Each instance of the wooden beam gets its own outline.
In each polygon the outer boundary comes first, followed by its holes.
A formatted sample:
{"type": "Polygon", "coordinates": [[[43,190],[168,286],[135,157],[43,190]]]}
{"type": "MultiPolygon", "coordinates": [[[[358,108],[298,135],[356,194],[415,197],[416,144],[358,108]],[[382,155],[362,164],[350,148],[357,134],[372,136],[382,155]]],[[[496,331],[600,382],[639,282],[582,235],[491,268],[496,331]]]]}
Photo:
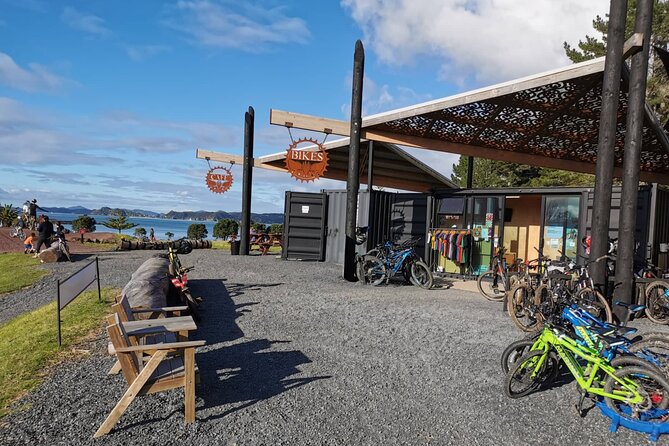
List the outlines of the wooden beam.
{"type": "Polygon", "coordinates": [[[243,163],[243,156],[212,151],[203,150],[198,148],[196,151],[196,158],[202,159],[206,159],[208,158],[213,161],[221,162],[226,163],[232,163],[242,165],[243,163]]]}
{"type": "Polygon", "coordinates": [[[642,33],[634,33],[630,38],[625,41],[623,48],[623,59],[626,59],[642,50],[644,37],[642,33]]]}
{"type": "Polygon", "coordinates": [[[331,133],[344,136],[349,136],[350,128],[350,124],[348,121],[338,120],[297,113],[271,109],[270,112],[270,124],[315,131],[323,133],[331,133]]]}
{"type": "MultiPolygon", "coordinates": [[[[547,157],[546,156],[481,147],[413,136],[380,131],[363,130],[363,136],[367,139],[438,151],[497,160],[507,162],[586,173],[595,174],[595,164],[577,161],[547,157]]],[[[642,181],[653,182],[664,184],[669,184],[669,174],[654,172],[640,171],[640,177],[642,181]]],[[[622,177],[622,169],[615,167],[613,176],[622,177]]]]}

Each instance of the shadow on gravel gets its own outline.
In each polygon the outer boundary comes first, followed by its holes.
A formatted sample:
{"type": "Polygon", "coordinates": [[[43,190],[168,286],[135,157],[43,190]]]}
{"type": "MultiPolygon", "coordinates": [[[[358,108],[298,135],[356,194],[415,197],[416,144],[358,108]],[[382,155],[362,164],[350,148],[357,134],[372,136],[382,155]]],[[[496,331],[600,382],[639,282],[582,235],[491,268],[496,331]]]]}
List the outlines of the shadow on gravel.
{"type": "Polygon", "coordinates": [[[273,397],[289,390],[331,376],[304,377],[289,378],[302,373],[298,366],[312,362],[305,354],[298,350],[280,351],[265,351],[277,345],[291,343],[286,341],[262,339],[250,340],[230,345],[219,345],[242,338],[244,334],[235,321],[244,314],[253,311],[249,308],[260,302],[247,302],[236,304],[232,298],[242,295],[247,291],[258,291],[283,284],[280,283],[262,284],[225,284],[223,280],[211,280],[192,280],[190,283],[193,293],[205,299],[201,305],[202,322],[196,337],[206,340],[209,350],[198,352],[197,357],[200,379],[197,395],[204,400],[204,408],[211,414],[202,420],[217,419],[266,399],[273,397]]]}

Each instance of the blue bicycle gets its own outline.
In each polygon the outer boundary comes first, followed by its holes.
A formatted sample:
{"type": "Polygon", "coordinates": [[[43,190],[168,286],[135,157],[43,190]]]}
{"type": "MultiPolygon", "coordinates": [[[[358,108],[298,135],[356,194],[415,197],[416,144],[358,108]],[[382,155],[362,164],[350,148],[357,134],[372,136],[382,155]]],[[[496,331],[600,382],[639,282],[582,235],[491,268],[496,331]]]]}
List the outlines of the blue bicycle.
{"type": "MultiPolygon", "coordinates": [[[[389,241],[369,251],[365,257],[370,257],[378,259],[384,266],[384,276],[380,281],[377,275],[377,284],[383,283],[384,279],[387,283],[394,275],[401,273],[405,280],[421,288],[428,289],[432,287],[433,281],[433,277],[428,266],[422,260],[415,250],[415,246],[418,240],[417,238],[413,238],[400,244],[395,244],[389,241]]],[[[381,271],[377,265],[376,271],[381,271]]]]}

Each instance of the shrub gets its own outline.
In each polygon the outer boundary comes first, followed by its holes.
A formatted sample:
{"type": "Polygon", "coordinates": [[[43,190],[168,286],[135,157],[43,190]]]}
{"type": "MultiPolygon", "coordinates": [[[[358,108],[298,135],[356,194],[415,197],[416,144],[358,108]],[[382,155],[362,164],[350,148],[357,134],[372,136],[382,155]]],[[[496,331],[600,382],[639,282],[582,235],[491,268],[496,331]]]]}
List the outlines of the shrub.
{"type": "Polygon", "coordinates": [[[269,227],[268,232],[271,234],[282,234],[283,232],[283,224],[271,224],[269,227]]]}
{"type": "Polygon", "coordinates": [[[96,223],[95,219],[91,217],[86,215],[82,215],[76,219],[72,222],[72,227],[75,232],[77,232],[83,228],[86,232],[95,232],[96,228],[96,223]]]}
{"type": "Polygon", "coordinates": [[[188,238],[198,240],[203,239],[207,237],[208,232],[204,224],[199,223],[197,224],[192,224],[188,227],[187,234],[188,238]]]}
{"type": "Polygon", "coordinates": [[[234,220],[230,219],[220,219],[215,225],[213,231],[213,236],[216,238],[220,238],[225,239],[233,234],[237,234],[239,227],[238,223],[234,220]]]}

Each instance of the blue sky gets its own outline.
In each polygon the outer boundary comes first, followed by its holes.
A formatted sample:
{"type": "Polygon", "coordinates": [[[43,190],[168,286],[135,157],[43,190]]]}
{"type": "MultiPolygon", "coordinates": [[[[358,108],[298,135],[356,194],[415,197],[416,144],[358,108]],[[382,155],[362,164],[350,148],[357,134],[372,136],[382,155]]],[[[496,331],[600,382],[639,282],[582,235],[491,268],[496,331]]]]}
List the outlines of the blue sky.
{"type": "MultiPolygon", "coordinates": [[[[242,154],[244,112],[250,105],[256,109],[256,156],[286,150],[290,140],[286,129],[268,125],[270,108],[344,119],[349,108],[353,50],[356,39],[362,39],[366,50],[364,114],[376,113],[563,66],[569,64],[561,48],[564,40],[574,43],[589,32],[594,15],[607,13],[608,0],[447,0],[235,1],[221,0],[110,1],[0,0],[0,203],[19,204],[34,197],[44,206],[115,206],[159,211],[200,209],[238,211],[241,207],[241,166],[234,166],[235,185],[224,195],[213,194],[205,187],[206,161],[194,159],[198,148],[242,154]]],[[[328,180],[307,184],[294,181],[289,175],[255,169],[253,212],[282,212],[284,190],[305,191],[345,187],[344,183],[328,180]]],[[[448,175],[457,156],[411,151],[439,171],[448,175]]]]}

